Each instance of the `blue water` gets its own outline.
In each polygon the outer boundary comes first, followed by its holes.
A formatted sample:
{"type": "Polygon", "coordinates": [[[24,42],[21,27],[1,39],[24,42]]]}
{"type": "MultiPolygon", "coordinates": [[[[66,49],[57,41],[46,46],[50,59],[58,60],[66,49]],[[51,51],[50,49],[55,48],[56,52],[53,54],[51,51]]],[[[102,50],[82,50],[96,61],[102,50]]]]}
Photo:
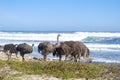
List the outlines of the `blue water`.
{"type": "MultiPolygon", "coordinates": [[[[42,54],[41,56],[37,51],[37,47],[40,42],[45,41],[49,41],[53,43],[56,43],[56,37],[58,33],[61,34],[60,40],[61,42],[66,41],[71,41],[69,40],[78,41],[84,42],[86,46],[90,49],[90,55],[94,62],[98,62],[111,63],[120,63],[120,33],[118,32],[83,32],[67,31],[0,31],[0,45],[2,45],[12,43],[17,44],[22,43],[26,43],[31,44],[29,45],[35,44],[34,51],[34,52],[29,55],[35,56],[41,58],[42,58],[42,54]]],[[[57,57],[53,57],[52,54],[47,57],[49,58],[55,58],[57,57]]]]}

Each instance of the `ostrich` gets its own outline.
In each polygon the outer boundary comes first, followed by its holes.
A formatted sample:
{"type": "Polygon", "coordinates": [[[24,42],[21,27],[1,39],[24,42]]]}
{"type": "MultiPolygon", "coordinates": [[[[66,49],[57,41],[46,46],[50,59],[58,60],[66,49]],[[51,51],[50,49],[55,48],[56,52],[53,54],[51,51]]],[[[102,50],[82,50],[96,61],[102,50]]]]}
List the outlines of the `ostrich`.
{"type": "Polygon", "coordinates": [[[3,46],[3,50],[6,54],[8,57],[8,61],[11,57],[12,53],[15,53],[17,58],[18,51],[16,50],[16,46],[18,45],[11,44],[7,44],[3,46]]]}
{"type": "Polygon", "coordinates": [[[63,42],[61,42],[59,46],[60,47],[56,47],[53,53],[53,56],[57,55],[55,56],[59,57],[59,61],[61,61],[62,55],[63,55],[67,56],[65,57],[65,61],[70,54],[71,56],[70,52],[71,54],[71,48],[63,42]]]}
{"type": "Polygon", "coordinates": [[[71,58],[74,57],[74,62],[77,62],[78,57],[80,61],[80,57],[83,56],[85,60],[88,60],[89,58],[89,50],[82,42],[76,41],[64,41],[66,42],[61,42],[59,46],[56,48],[55,49],[54,54],[53,52],[53,56],[57,55],[59,58],[60,61],[62,57],[62,55],[66,55],[65,60],[66,60],[68,56],[71,56],[71,58]]]}
{"type": "Polygon", "coordinates": [[[40,54],[40,51],[43,56],[43,59],[46,60],[47,56],[49,53],[53,53],[53,52],[56,46],[57,47],[59,44],[59,37],[62,35],[58,34],[57,37],[57,43],[56,44],[52,44],[52,43],[45,41],[47,42],[43,42],[38,45],[38,51],[40,54]]]}
{"type": "Polygon", "coordinates": [[[79,58],[79,61],[82,56],[83,56],[83,57],[86,61],[91,62],[90,55],[90,51],[89,50],[84,43],[77,41],[66,41],[65,43],[69,46],[70,46],[72,51],[71,54],[74,58],[74,61],[77,62],[77,58],[79,58]]]}
{"type": "Polygon", "coordinates": [[[43,42],[39,44],[38,47],[38,51],[40,54],[40,51],[43,56],[44,60],[46,60],[48,54],[53,52],[54,48],[54,44],[53,44],[49,42],[43,42]]]}
{"type": "Polygon", "coordinates": [[[25,43],[21,43],[23,44],[19,44],[16,49],[16,50],[20,52],[20,54],[22,57],[22,61],[26,60],[24,58],[25,53],[26,54],[28,54],[33,52],[33,48],[34,44],[32,44],[32,46],[29,45],[25,43]]]}
{"type": "MultiPolygon", "coordinates": [[[[61,42],[60,45],[56,47],[53,53],[53,56],[57,55],[55,56],[59,57],[59,61],[61,61],[62,55],[63,55],[67,56],[65,58],[66,61],[67,59],[67,57],[70,56],[75,56],[75,52],[73,55],[74,49],[77,49],[75,48],[73,47],[75,43],[74,41],[64,41],[66,42],[61,42]]],[[[79,50],[77,50],[77,51],[78,51],[79,50]]]]}

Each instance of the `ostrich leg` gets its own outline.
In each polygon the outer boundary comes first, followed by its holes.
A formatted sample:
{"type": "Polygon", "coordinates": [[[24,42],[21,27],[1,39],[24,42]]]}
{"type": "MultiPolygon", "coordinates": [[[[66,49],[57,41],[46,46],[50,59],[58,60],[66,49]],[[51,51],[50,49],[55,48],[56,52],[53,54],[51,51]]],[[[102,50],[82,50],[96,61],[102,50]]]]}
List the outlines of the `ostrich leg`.
{"type": "Polygon", "coordinates": [[[59,55],[59,61],[61,61],[62,55],[59,55]]]}
{"type": "Polygon", "coordinates": [[[44,55],[44,61],[46,61],[47,55],[44,55]]]}
{"type": "Polygon", "coordinates": [[[8,62],[9,60],[11,55],[9,54],[11,54],[9,49],[7,52],[6,50],[6,54],[8,58],[8,62]]]}
{"type": "Polygon", "coordinates": [[[22,56],[22,60],[24,63],[25,60],[24,55],[21,51],[20,55],[22,56]]]}

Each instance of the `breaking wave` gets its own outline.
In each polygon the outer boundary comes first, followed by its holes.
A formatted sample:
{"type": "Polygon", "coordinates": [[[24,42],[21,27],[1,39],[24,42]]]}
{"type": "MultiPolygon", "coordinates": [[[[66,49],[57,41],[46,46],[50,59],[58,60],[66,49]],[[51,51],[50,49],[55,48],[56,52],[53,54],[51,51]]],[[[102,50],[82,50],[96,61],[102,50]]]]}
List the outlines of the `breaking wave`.
{"type": "MultiPolygon", "coordinates": [[[[60,41],[71,41],[69,40],[75,41],[79,41],[84,42],[89,49],[90,49],[91,53],[92,54],[95,52],[99,54],[102,52],[107,53],[112,52],[111,56],[113,56],[114,53],[114,57],[112,59],[104,58],[100,57],[102,58],[98,58],[104,54],[100,55],[99,55],[96,54],[92,55],[92,58],[93,56],[93,61],[96,62],[102,62],[111,63],[109,62],[116,63],[120,63],[120,59],[118,59],[120,56],[120,33],[106,32],[56,32],[52,31],[54,32],[0,32],[0,45],[9,44],[7,43],[12,43],[17,44],[22,43],[35,44],[36,51],[34,52],[37,53],[37,48],[38,44],[43,41],[49,41],[54,43],[56,42],[56,38],[58,34],[61,34],[60,41]],[[94,55],[98,55],[97,56],[94,57],[94,55]],[[116,58],[117,56],[117,60],[116,58]]],[[[37,55],[39,54],[35,54],[37,55]]]]}
{"type": "MultiPolygon", "coordinates": [[[[70,32],[66,33],[61,33],[63,32],[59,33],[63,36],[59,39],[62,41],[64,41],[68,40],[66,41],[71,40],[78,41],[82,41],[82,40],[86,42],[100,41],[104,40],[102,41],[108,40],[112,40],[112,38],[115,39],[116,37],[117,41],[120,37],[120,33],[112,33],[98,32],[80,32],[68,33],[70,32]]],[[[58,33],[50,32],[52,33],[44,33],[40,32],[38,33],[34,33],[30,32],[32,33],[17,32],[0,32],[0,39],[16,40],[41,40],[39,41],[43,40],[52,41],[56,41],[56,37],[58,33]]]]}

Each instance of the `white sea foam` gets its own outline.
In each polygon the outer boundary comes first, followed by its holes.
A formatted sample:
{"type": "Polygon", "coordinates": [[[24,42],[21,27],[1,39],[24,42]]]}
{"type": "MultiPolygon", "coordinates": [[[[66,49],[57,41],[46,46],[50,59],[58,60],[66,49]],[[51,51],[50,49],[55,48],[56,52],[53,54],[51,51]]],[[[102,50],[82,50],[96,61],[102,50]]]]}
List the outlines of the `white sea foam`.
{"type": "Polygon", "coordinates": [[[120,50],[117,50],[105,48],[90,48],[89,47],[90,51],[101,52],[120,52],[120,50]]]}
{"type": "Polygon", "coordinates": [[[110,52],[108,51],[112,52],[110,51],[115,52],[120,52],[120,45],[118,44],[98,44],[92,43],[90,44],[86,44],[87,47],[92,51],[100,51],[98,52],[103,51],[107,51],[110,52]]]}
{"type": "MultiPolygon", "coordinates": [[[[56,38],[58,33],[36,33],[32,32],[34,33],[30,32],[32,33],[17,32],[0,32],[0,40],[1,40],[0,44],[12,43],[17,44],[21,43],[26,42],[29,44],[33,44],[34,43],[36,47],[41,41],[56,41],[56,38]]],[[[60,37],[60,41],[71,41],[69,40],[77,41],[81,41],[86,38],[88,37],[92,37],[90,36],[95,37],[119,37],[120,39],[120,33],[116,33],[102,32],[75,32],[73,33],[59,33],[63,36],[60,37]]],[[[86,43],[87,46],[90,50],[95,51],[114,51],[119,52],[120,50],[117,49],[116,51],[114,48],[120,48],[120,45],[118,44],[107,44],[103,43],[105,44],[98,43],[86,43]]],[[[89,42],[89,40],[87,41],[89,42]]]]}
{"type": "Polygon", "coordinates": [[[120,63],[120,61],[118,60],[113,60],[101,58],[96,58],[92,57],[93,60],[91,61],[96,62],[109,63],[120,63]]]}
{"type": "Polygon", "coordinates": [[[118,44],[101,44],[97,43],[99,44],[93,43],[89,43],[91,44],[85,44],[89,47],[93,47],[98,48],[120,48],[120,45],[118,44]]]}
{"type": "Polygon", "coordinates": [[[98,44],[90,43],[85,45],[92,51],[99,51],[97,52],[105,51],[110,52],[108,51],[113,52],[120,52],[120,45],[118,44],[100,44],[96,43],[98,44]]]}
{"type": "Polygon", "coordinates": [[[92,36],[95,37],[93,36],[100,37],[120,37],[120,33],[116,33],[104,32],[76,32],[76,34],[80,34],[81,36],[81,34],[88,37],[88,36],[92,36]]]}
{"type": "MultiPolygon", "coordinates": [[[[0,39],[16,40],[43,40],[52,41],[56,41],[56,37],[58,33],[29,33],[15,32],[10,32],[12,33],[8,32],[0,32],[0,39]]],[[[80,41],[90,36],[97,37],[120,37],[120,33],[110,33],[96,32],[77,32],[73,33],[59,33],[63,36],[60,37],[60,41],[70,41],[68,40],[80,41]]]]}

